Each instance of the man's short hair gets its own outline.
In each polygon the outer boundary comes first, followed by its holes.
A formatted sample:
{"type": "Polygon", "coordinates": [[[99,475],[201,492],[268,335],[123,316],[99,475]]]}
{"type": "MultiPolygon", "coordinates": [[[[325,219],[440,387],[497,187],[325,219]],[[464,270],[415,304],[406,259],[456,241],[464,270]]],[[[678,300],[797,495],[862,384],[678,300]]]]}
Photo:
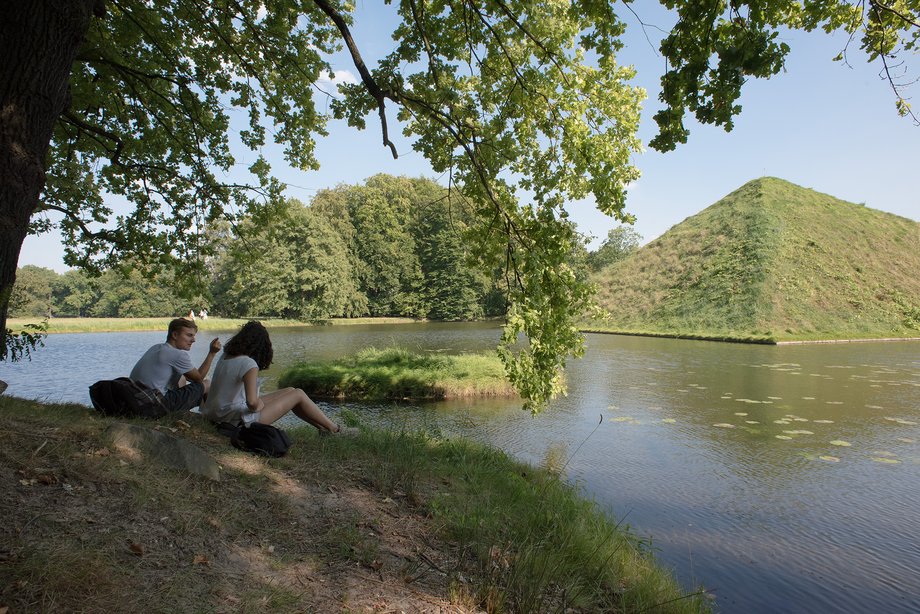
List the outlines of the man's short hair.
{"type": "Polygon", "coordinates": [[[198,328],[194,321],[182,317],[173,319],[169,324],[167,335],[167,341],[171,340],[174,332],[177,332],[184,328],[190,328],[197,332],[198,328]]]}

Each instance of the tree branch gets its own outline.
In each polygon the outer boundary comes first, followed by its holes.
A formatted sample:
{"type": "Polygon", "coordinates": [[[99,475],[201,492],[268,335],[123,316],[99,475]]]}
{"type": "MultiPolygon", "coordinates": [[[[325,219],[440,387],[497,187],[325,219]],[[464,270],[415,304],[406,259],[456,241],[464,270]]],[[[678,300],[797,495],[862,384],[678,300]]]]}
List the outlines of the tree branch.
{"type": "Polygon", "coordinates": [[[400,103],[399,97],[389,90],[383,90],[376,82],[365,64],[358,48],[342,15],[325,0],[314,0],[315,4],[331,19],[339,30],[362,80],[370,95],[376,100],[381,123],[383,144],[390,148],[394,159],[398,158],[398,153],[394,144],[389,140],[387,123],[385,111],[385,99],[389,98],[395,102],[400,103]]]}
{"type": "Polygon", "coordinates": [[[915,20],[892,7],[876,0],[869,0],[872,6],[883,10],[896,16],[900,19],[916,28],[920,29],[920,22],[915,21],[915,20]]]}
{"type": "MultiPolygon", "coordinates": [[[[879,56],[882,62],[885,75],[898,101],[898,107],[902,115],[909,115],[916,125],[920,125],[920,120],[911,109],[909,105],[899,91],[899,86],[894,82],[894,78],[891,74],[885,54],[882,50],[883,45],[881,39],[879,42],[879,56]]],[[[881,23],[880,9],[888,8],[873,0],[869,0],[877,20],[881,23]]],[[[882,29],[882,36],[884,36],[884,29],[882,29]]]]}
{"type": "Polygon", "coordinates": [[[69,210],[59,206],[47,203],[43,203],[40,211],[52,210],[63,214],[77,225],[88,239],[98,239],[110,242],[123,248],[116,232],[106,229],[95,231],[90,230],[84,221],[73,212],[69,210]]]}

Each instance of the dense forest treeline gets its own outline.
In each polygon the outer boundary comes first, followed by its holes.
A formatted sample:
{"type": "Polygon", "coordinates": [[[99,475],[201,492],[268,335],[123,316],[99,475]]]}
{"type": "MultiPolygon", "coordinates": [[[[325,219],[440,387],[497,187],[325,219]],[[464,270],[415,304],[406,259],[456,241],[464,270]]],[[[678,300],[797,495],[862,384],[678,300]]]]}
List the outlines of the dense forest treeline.
{"type": "MultiPolygon", "coordinates": [[[[488,276],[475,266],[476,236],[470,236],[466,222],[474,205],[429,179],[375,175],[361,185],[343,185],[318,192],[308,206],[292,198],[260,220],[249,218],[235,226],[219,223],[209,226],[201,237],[217,246],[217,255],[207,262],[209,277],[195,281],[197,295],[180,295],[175,288],[191,284],[176,284],[170,273],[148,278],[127,264],[120,270],[108,270],[96,277],[75,269],[61,274],[49,269],[29,265],[19,268],[10,306],[11,317],[144,317],[169,316],[207,309],[210,314],[228,317],[278,317],[308,320],[336,317],[395,316],[448,320],[469,320],[502,315],[506,307],[502,290],[504,272],[499,270],[488,276]]],[[[639,236],[628,226],[612,230],[604,244],[595,253],[582,248],[571,260],[581,271],[596,270],[638,248],[639,236]]]]}

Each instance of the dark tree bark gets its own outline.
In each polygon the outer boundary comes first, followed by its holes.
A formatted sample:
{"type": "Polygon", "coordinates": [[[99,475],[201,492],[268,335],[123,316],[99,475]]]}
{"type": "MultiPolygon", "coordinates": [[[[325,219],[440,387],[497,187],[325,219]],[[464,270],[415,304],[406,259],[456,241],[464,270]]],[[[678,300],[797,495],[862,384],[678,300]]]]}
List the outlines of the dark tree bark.
{"type": "Polygon", "coordinates": [[[32,213],[37,209],[45,180],[45,159],[56,120],[69,104],[68,86],[72,65],[94,14],[101,17],[104,9],[103,0],[43,0],[36,2],[17,0],[0,0],[0,338],[1,358],[6,358],[6,325],[9,300],[15,278],[19,255],[32,213]]]}

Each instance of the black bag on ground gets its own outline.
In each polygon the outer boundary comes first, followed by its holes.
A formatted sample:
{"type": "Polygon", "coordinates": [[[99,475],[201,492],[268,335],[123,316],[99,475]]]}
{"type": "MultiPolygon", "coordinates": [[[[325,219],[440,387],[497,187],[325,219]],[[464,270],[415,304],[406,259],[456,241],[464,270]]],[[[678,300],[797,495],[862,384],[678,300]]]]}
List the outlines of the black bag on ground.
{"type": "Polygon", "coordinates": [[[239,428],[231,439],[231,443],[237,448],[254,454],[271,457],[281,457],[285,455],[291,446],[291,441],[288,435],[282,430],[274,426],[254,422],[248,426],[239,428]]]}
{"type": "Polygon", "coordinates": [[[122,377],[112,380],[100,380],[89,387],[90,397],[95,409],[108,416],[140,417],[152,419],[158,419],[169,413],[162,393],[158,389],[149,388],[143,384],[126,377],[122,377]]]}

